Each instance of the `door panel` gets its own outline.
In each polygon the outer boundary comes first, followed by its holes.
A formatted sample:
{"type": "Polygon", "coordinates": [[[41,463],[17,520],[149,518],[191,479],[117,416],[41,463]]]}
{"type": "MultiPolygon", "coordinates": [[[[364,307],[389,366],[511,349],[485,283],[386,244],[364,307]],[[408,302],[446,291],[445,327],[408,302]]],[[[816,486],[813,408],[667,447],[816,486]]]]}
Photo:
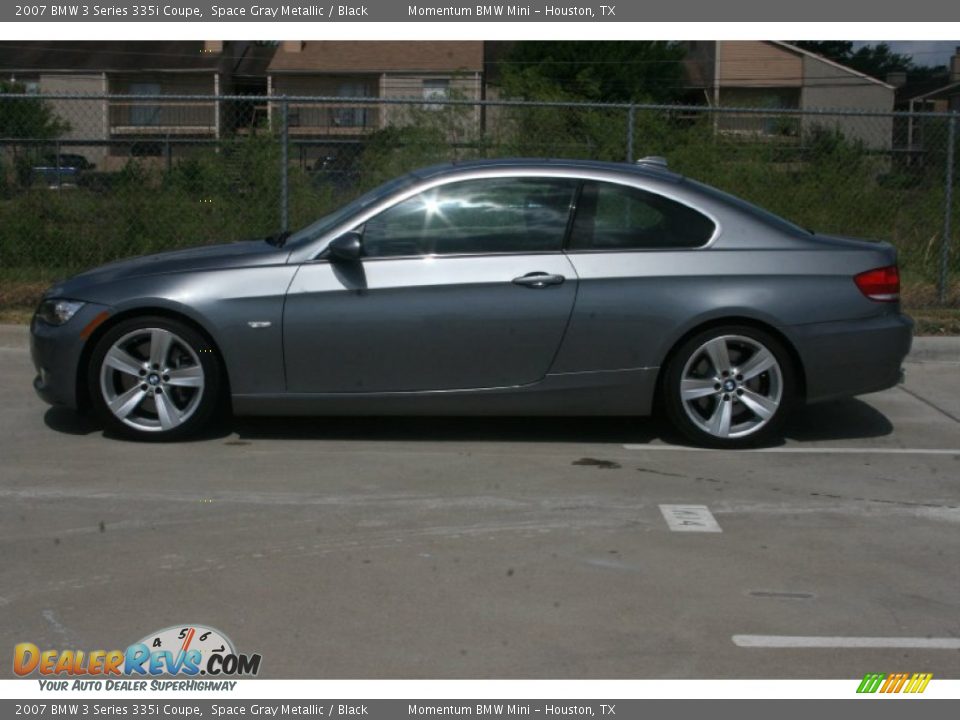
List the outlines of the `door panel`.
{"type": "Polygon", "coordinates": [[[291,392],[384,392],[440,390],[511,386],[534,383],[546,375],[560,346],[573,306],[578,281],[572,264],[560,253],[368,259],[360,263],[309,262],[300,268],[288,292],[284,317],[284,337],[287,389],[291,392]],[[562,282],[516,284],[513,279],[536,273],[563,277],[562,282]]]}

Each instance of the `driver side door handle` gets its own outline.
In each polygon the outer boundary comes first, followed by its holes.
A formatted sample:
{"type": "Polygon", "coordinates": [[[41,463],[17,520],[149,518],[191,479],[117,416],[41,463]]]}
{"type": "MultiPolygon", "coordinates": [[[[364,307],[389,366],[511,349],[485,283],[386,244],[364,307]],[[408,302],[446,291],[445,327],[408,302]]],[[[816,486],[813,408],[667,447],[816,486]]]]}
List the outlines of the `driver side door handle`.
{"type": "Polygon", "coordinates": [[[557,285],[561,284],[566,280],[563,275],[538,272],[534,272],[521,276],[517,277],[512,280],[514,284],[530,288],[541,289],[551,285],[557,285]]]}

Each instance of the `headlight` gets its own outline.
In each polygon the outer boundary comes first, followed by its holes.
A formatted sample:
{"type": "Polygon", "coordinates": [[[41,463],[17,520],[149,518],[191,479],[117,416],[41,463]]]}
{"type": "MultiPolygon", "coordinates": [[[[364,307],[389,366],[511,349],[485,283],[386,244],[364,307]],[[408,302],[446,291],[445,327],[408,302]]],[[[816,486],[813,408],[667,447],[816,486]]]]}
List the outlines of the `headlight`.
{"type": "Polygon", "coordinates": [[[36,312],[36,316],[41,320],[49,325],[58,326],[62,325],[69,321],[85,304],[84,302],[62,299],[48,299],[42,301],[36,312]]]}

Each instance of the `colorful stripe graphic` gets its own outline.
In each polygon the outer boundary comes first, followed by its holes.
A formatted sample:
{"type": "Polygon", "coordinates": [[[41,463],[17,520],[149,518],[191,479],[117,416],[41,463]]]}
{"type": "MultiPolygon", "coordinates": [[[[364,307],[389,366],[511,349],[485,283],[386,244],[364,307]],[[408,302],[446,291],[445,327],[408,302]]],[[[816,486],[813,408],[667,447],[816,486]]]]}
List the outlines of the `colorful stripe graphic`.
{"type": "Polygon", "coordinates": [[[923,693],[932,678],[932,673],[894,673],[890,674],[880,673],[868,673],[864,677],[856,691],[858,693],[923,693]]]}

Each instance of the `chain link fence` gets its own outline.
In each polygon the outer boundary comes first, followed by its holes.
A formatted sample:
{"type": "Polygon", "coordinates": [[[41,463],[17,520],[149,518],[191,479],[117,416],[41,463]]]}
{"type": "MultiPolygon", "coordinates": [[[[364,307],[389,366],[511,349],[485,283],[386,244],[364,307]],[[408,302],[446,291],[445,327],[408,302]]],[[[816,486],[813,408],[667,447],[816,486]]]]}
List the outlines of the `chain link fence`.
{"type": "Polygon", "coordinates": [[[876,238],[892,242],[899,249],[908,303],[958,306],[956,229],[960,226],[960,193],[954,189],[959,168],[957,113],[871,113],[676,106],[319,97],[160,95],[1,95],[0,105],[0,305],[31,304],[51,280],[122,257],[192,245],[265,236],[304,225],[360,193],[405,171],[438,162],[510,156],[576,158],[629,161],[645,155],[665,155],[672,169],[721,188],[819,232],[876,238]]]}

